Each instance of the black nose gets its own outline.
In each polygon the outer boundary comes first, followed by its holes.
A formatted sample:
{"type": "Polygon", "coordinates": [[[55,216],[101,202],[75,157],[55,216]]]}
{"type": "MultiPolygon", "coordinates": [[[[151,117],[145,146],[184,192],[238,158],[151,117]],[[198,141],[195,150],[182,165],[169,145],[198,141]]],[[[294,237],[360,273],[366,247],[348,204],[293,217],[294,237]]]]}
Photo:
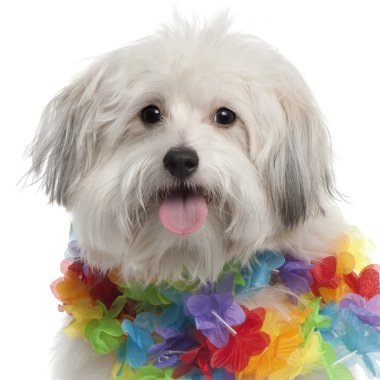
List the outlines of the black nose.
{"type": "Polygon", "coordinates": [[[183,179],[193,174],[196,170],[198,166],[199,162],[199,158],[197,154],[193,149],[185,148],[171,148],[166,154],[163,160],[164,166],[172,175],[178,178],[183,179]]]}

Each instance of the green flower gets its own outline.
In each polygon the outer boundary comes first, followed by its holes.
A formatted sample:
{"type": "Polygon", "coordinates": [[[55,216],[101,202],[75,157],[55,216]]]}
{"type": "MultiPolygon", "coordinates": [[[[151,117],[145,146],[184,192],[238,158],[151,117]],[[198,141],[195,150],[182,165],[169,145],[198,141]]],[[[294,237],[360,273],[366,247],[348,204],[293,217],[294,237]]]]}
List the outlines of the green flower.
{"type": "Polygon", "coordinates": [[[99,320],[91,320],[87,325],[84,331],[84,335],[91,345],[95,352],[102,354],[110,353],[120,346],[125,340],[124,333],[119,320],[115,319],[121,312],[127,300],[123,295],[116,298],[109,310],[99,301],[96,303],[103,309],[103,318],[99,320]]]}
{"type": "Polygon", "coordinates": [[[122,344],[124,340],[123,335],[124,334],[119,321],[117,320],[92,320],[87,326],[84,333],[85,337],[91,345],[94,351],[98,353],[103,354],[109,353],[113,351],[122,344]]]}
{"type": "Polygon", "coordinates": [[[316,328],[326,328],[330,327],[331,323],[331,318],[320,314],[320,307],[321,299],[317,298],[308,303],[307,307],[312,309],[310,313],[301,327],[303,336],[306,341],[309,334],[316,328]]]}

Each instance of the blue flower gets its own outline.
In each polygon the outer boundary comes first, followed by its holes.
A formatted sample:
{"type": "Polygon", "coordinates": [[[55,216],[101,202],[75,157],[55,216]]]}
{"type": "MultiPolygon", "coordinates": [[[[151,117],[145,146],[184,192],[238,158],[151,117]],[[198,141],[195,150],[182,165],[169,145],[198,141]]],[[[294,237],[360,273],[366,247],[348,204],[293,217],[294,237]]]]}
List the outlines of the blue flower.
{"type": "Polygon", "coordinates": [[[161,326],[169,327],[180,330],[184,330],[189,323],[189,317],[186,317],[184,311],[184,299],[185,301],[189,294],[180,292],[175,289],[170,288],[160,290],[161,294],[173,303],[171,305],[164,309],[160,317],[159,324],[161,326]]]}
{"type": "Polygon", "coordinates": [[[347,363],[353,364],[358,363],[365,371],[369,378],[375,377],[380,379],[380,368],[375,359],[376,354],[380,351],[380,336],[374,327],[364,323],[349,309],[342,309],[339,313],[339,321],[343,326],[340,338],[342,343],[338,358],[342,361],[347,361],[347,363]]]}
{"type": "Polygon", "coordinates": [[[342,327],[339,321],[339,307],[335,302],[331,302],[325,306],[319,313],[321,315],[330,318],[330,326],[326,328],[319,328],[317,329],[321,334],[324,340],[325,340],[335,348],[341,343],[340,338],[342,327]]]}
{"type": "Polygon", "coordinates": [[[243,276],[245,282],[245,286],[237,286],[235,291],[239,294],[243,293],[248,292],[255,288],[260,288],[268,285],[271,277],[271,272],[283,266],[285,262],[285,257],[275,251],[267,250],[259,253],[251,260],[250,264],[244,267],[241,272],[243,276]]]}
{"type": "Polygon", "coordinates": [[[153,338],[151,337],[151,333],[157,324],[157,317],[150,313],[139,313],[136,317],[135,321],[124,320],[121,326],[123,330],[128,336],[126,342],[126,344],[116,351],[116,358],[121,363],[127,362],[132,368],[138,368],[145,364],[148,354],[149,347],[154,344],[153,338]]]}
{"type": "Polygon", "coordinates": [[[186,317],[183,310],[183,305],[174,305],[169,307],[163,311],[160,317],[160,326],[171,327],[171,328],[180,329],[185,326],[186,322],[186,317]]]}

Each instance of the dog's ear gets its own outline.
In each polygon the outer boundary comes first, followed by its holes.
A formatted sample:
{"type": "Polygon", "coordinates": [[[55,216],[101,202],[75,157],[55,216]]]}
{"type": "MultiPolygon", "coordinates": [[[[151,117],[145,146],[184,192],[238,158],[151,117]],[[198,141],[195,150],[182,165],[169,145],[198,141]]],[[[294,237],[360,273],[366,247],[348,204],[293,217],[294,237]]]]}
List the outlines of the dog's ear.
{"type": "Polygon", "coordinates": [[[94,66],[67,87],[62,90],[56,97],[51,100],[44,110],[37,133],[29,149],[32,160],[32,166],[28,174],[32,174],[37,181],[41,180],[42,184],[51,202],[55,201],[59,204],[67,206],[70,195],[84,175],[93,164],[97,137],[97,132],[95,126],[95,121],[99,98],[98,94],[101,78],[99,67],[94,66]]]}
{"type": "Polygon", "coordinates": [[[334,187],[334,179],[332,167],[332,153],[329,133],[326,128],[319,110],[308,87],[301,77],[293,67],[287,67],[288,71],[275,84],[270,90],[269,116],[266,115],[270,137],[264,144],[264,159],[261,163],[262,175],[275,210],[285,228],[290,228],[304,221],[307,217],[324,212],[324,206],[336,193],[334,187]]]}

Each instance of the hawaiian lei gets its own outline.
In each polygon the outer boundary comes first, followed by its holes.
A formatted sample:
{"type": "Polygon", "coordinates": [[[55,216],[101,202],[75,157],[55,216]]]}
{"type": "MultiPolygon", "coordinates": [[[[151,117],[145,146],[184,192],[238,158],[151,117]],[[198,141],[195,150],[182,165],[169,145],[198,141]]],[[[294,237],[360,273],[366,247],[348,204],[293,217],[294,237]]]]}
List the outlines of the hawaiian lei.
{"type": "Polygon", "coordinates": [[[374,247],[356,228],[352,229],[335,254],[317,262],[307,263],[273,251],[262,251],[244,268],[235,263],[227,265],[217,282],[206,286],[178,283],[142,286],[138,284],[122,284],[115,273],[99,274],[83,262],[75,240],[70,240],[67,257],[60,266],[64,276],[51,285],[54,294],[62,303],[58,309],[70,315],[71,321],[64,330],[67,336],[85,338],[94,351],[100,354],[113,354],[115,364],[110,377],[114,380],[138,379],[142,380],[165,379],[225,379],[285,380],[314,371],[325,371],[331,380],[355,379],[348,367],[359,363],[370,377],[380,378],[380,369],[376,361],[380,356],[380,266],[369,263],[368,254],[374,247]],[[274,277],[296,296],[289,296],[288,316],[275,310],[259,307],[250,310],[239,302],[268,284],[274,277]]]}

